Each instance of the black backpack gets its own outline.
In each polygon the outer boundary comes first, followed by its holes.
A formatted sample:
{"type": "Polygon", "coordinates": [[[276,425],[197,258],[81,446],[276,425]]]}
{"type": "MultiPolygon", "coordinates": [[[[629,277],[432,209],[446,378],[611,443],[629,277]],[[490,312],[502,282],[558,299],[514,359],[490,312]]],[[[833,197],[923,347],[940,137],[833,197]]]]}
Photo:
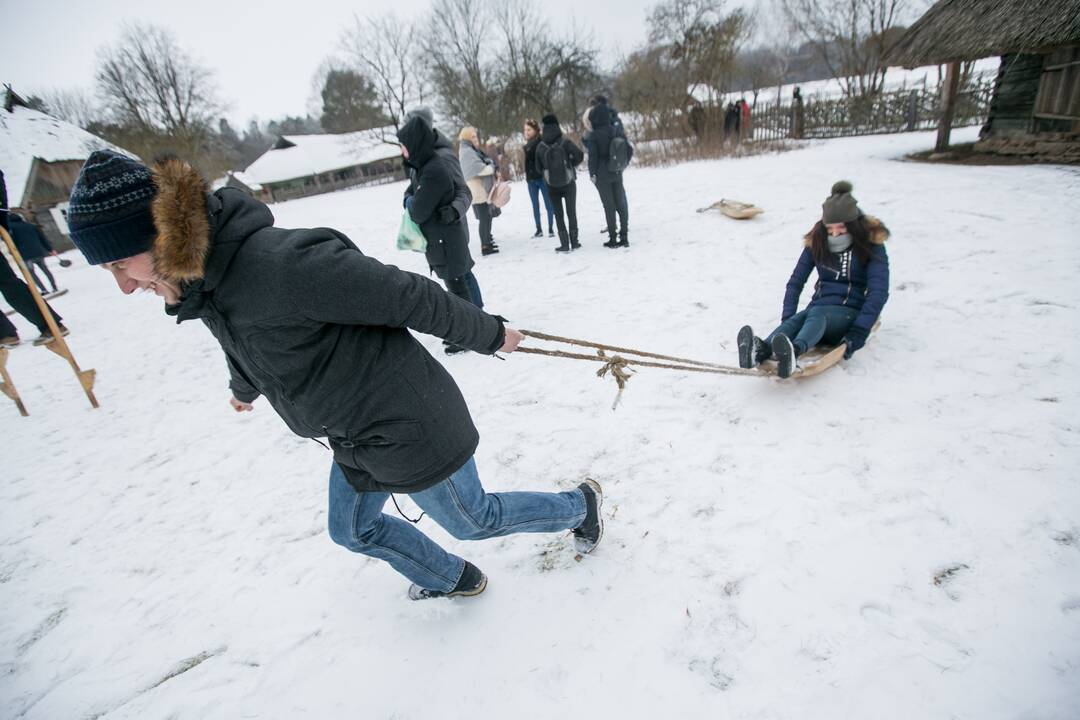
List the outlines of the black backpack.
{"type": "Polygon", "coordinates": [[[576,175],[574,169],[570,163],[561,141],[552,146],[542,143],[544,155],[543,154],[545,168],[543,173],[545,182],[549,187],[560,188],[567,186],[574,181],[576,175]]]}
{"type": "Polygon", "coordinates": [[[608,170],[613,173],[622,173],[628,165],[630,160],[630,148],[629,143],[625,137],[621,135],[615,135],[610,142],[609,149],[608,170]]]}

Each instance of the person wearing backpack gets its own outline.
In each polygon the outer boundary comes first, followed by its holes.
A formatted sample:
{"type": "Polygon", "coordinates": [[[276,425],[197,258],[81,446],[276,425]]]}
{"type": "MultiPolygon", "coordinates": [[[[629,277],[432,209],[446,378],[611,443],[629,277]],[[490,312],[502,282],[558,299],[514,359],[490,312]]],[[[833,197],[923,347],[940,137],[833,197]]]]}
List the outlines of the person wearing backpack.
{"type": "Polygon", "coordinates": [[[590,141],[592,151],[589,155],[589,166],[590,178],[597,188],[604,209],[609,239],[603,246],[610,248],[628,247],[628,204],[621,174],[632,158],[633,149],[626,137],[621,124],[603,97],[599,97],[596,105],[588,115],[592,130],[590,141]],[[616,231],[616,214],[619,222],[616,231]]]}
{"type": "Polygon", "coordinates": [[[555,249],[558,253],[580,248],[576,208],[576,168],[584,161],[584,152],[572,141],[563,135],[557,117],[553,114],[547,114],[542,119],[541,141],[537,147],[536,156],[536,169],[542,176],[555,206],[555,217],[561,244],[555,249]]]}
{"type": "Polygon", "coordinates": [[[543,236],[539,198],[542,196],[547,215],[548,236],[554,237],[554,210],[550,195],[542,174],[537,168],[536,151],[540,143],[540,126],[534,119],[530,118],[524,121],[523,132],[526,142],[523,149],[526,180],[532,206],[536,230],[533,238],[539,238],[543,236]]]}

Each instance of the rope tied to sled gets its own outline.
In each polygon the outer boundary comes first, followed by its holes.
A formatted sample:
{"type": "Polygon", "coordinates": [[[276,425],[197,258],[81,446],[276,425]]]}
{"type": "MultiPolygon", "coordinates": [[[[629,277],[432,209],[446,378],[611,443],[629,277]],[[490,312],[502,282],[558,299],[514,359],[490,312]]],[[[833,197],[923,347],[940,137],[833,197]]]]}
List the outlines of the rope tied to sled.
{"type": "Polygon", "coordinates": [[[716,374],[761,376],[759,370],[738,368],[673,356],[583,340],[552,335],[530,330],[520,330],[526,337],[550,342],[595,349],[595,354],[576,353],[564,350],[552,350],[519,346],[515,352],[593,362],[600,362],[604,364],[596,373],[599,378],[611,375],[619,388],[612,409],[617,407],[627,383],[635,371],[631,366],[652,367],[683,371],[716,374]],[[657,362],[653,360],[663,360],[671,362],[657,362]],[[607,352],[616,353],[609,356],[607,352]]]}

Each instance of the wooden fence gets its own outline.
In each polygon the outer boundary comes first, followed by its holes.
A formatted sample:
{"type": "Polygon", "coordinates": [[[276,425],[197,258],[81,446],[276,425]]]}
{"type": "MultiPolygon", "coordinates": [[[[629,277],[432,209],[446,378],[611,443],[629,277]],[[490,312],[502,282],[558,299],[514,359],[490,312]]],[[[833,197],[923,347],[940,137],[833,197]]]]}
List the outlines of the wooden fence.
{"type": "MultiPolygon", "coordinates": [[[[941,116],[941,85],[885,92],[869,98],[808,99],[799,101],[756,106],[751,114],[751,131],[753,140],[772,140],[810,138],[826,138],[915,131],[935,128],[941,116]]],[[[993,93],[993,78],[972,79],[960,88],[952,127],[976,125],[986,122],[993,93]]]]}

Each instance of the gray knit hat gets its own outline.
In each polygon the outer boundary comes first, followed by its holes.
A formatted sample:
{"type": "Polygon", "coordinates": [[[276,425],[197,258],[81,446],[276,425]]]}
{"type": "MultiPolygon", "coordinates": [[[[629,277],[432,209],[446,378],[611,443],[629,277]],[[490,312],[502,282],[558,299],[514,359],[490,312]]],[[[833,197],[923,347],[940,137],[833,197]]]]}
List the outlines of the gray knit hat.
{"type": "Polygon", "coordinates": [[[405,116],[402,124],[403,126],[409,122],[413,117],[420,117],[426,122],[429,127],[434,127],[434,116],[430,107],[422,105],[413,108],[408,111],[405,116]]]}
{"type": "Polygon", "coordinates": [[[823,211],[822,220],[825,224],[845,223],[854,221],[862,215],[856,199],[851,195],[854,186],[849,181],[839,181],[833,185],[830,197],[825,200],[822,207],[823,211]]]}
{"type": "Polygon", "coordinates": [[[156,192],[152,174],[146,166],[126,156],[110,150],[100,150],[92,153],[83,166],[71,192],[67,218],[71,238],[90,264],[97,265],[134,256],[150,249],[156,235],[151,209],[151,204],[156,192]]]}

